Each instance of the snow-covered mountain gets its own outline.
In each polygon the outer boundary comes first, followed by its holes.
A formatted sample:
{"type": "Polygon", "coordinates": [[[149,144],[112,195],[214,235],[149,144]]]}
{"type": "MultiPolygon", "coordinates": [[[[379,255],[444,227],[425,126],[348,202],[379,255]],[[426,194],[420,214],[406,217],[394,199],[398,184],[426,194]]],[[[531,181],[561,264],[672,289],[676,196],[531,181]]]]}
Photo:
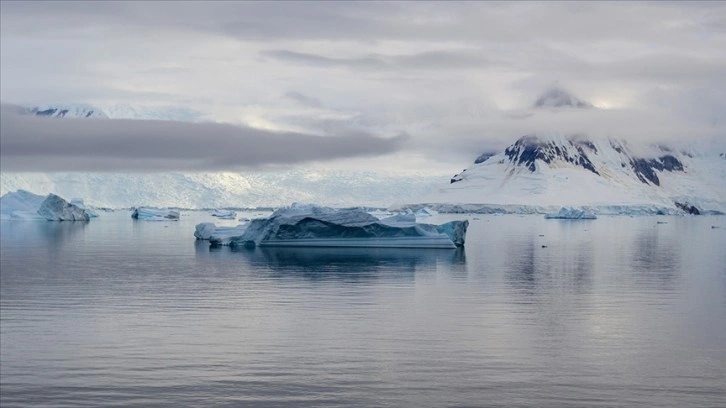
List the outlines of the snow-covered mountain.
{"type": "Polygon", "coordinates": [[[114,104],[102,106],[79,103],[67,103],[63,104],[50,104],[27,107],[25,113],[36,116],[62,118],[88,118],[121,119],[160,120],[187,121],[195,121],[200,119],[203,115],[199,112],[190,109],[177,107],[154,107],[138,106],[126,104],[114,104]]]}
{"type": "Polygon", "coordinates": [[[28,108],[28,114],[45,117],[68,118],[109,118],[100,108],[92,105],[84,104],[69,104],[65,105],[44,105],[28,108]]]}
{"type": "Polygon", "coordinates": [[[585,206],[602,213],[641,213],[726,212],[726,157],[724,153],[698,149],[692,146],[679,149],[663,145],[631,146],[624,141],[615,139],[595,140],[584,137],[549,134],[523,136],[503,151],[480,161],[452,177],[449,184],[419,199],[418,203],[449,211],[510,212],[547,212],[562,206],[585,206]]]}

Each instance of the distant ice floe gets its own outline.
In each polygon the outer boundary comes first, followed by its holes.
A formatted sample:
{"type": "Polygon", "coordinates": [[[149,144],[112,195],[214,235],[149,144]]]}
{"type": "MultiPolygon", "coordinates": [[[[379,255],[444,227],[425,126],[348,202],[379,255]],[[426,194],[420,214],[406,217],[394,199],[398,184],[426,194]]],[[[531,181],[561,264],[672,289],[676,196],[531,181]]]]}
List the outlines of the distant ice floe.
{"type": "Polygon", "coordinates": [[[348,209],[337,209],[307,204],[294,204],[289,207],[276,210],[270,217],[254,219],[249,224],[225,228],[217,227],[211,223],[198,224],[194,235],[199,239],[208,239],[213,246],[225,245],[243,247],[262,247],[281,246],[304,247],[373,247],[412,248],[447,248],[451,249],[464,246],[469,221],[454,221],[439,225],[416,223],[415,216],[403,214],[381,220],[358,208],[348,209]]]}
{"type": "Polygon", "coordinates": [[[74,203],[70,203],[55,194],[50,194],[46,196],[34,194],[24,190],[8,193],[0,197],[0,219],[27,220],[70,221],[88,221],[90,218],[89,210],[83,206],[79,206],[74,203]]]}
{"type": "Polygon", "coordinates": [[[212,211],[211,215],[218,218],[223,219],[232,219],[232,220],[236,218],[236,212],[231,210],[220,209],[216,209],[212,211]]]}
{"type": "Polygon", "coordinates": [[[172,220],[174,221],[179,220],[180,216],[179,211],[167,209],[157,209],[145,207],[135,207],[133,209],[131,217],[135,219],[149,221],[168,221],[172,220]]]}
{"type": "Polygon", "coordinates": [[[592,212],[588,210],[571,207],[563,207],[556,213],[551,213],[545,214],[545,219],[597,219],[596,215],[592,212]]]}

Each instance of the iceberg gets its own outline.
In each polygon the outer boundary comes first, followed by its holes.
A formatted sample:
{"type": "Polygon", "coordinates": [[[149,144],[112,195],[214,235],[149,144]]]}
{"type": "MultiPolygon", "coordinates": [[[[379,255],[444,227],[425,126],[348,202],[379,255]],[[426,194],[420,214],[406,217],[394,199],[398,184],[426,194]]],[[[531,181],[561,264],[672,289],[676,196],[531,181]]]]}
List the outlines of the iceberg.
{"type": "Polygon", "coordinates": [[[37,212],[46,197],[29,192],[25,190],[16,190],[18,191],[5,193],[0,199],[0,219],[44,219],[37,212]]]}
{"type": "Polygon", "coordinates": [[[86,213],[90,216],[88,217],[94,218],[99,216],[97,212],[85,206],[83,199],[79,198],[75,198],[71,199],[70,204],[72,204],[86,211],[86,213]]]}
{"type": "Polygon", "coordinates": [[[346,209],[337,209],[307,204],[294,204],[289,207],[276,210],[270,217],[252,220],[239,235],[219,237],[212,233],[209,239],[211,246],[222,245],[253,247],[291,246],[296,247],[347,247],[442,248],[452,249],[464,246],[468,221],[454,221],[439,225],[417,223],[410,217],[389,218],[381,220],[358,208],[346,209]]]}
{"type": "Polygon", "coordinates": [[[152,221],[158,221],[179,220],[180,215],[179,211],[167,209],[156,209],[144,207],[134,207],[131,217],[134,219],[152,221]]]}
{"type": "Polygon", "coordinates": [[[87,212],[82,208],[68,202],[57,195],[50,193],[40,206],[37,212],[39,215],[50,221],[89,221],[90,218],[87,212]]]}
{"type": "Polygon", "coordinates": [[[194,236],[199,240],[213,240],[219,244],[216,245],[222,245],[224,246],[229,245],[232,238],[241,236],[247,228],[247,225],[239,225],[235,227],[218,227],[213,223],[201,223],[196,225],[194,236]]]}
{"type": "Polygon", "coordinates": [[[236,217],[236,212],[229,210],[219,209],[215,209],[217,210],[212,211],[211,215],[218,218],[223,219],[235,219],[236,217]]]}
{"type": "Polygon", "coordinates": [[[597,219],[596,215],[592,212],[588,210],[584,209],[580,209],[573,207],[563,207],[556,213],[551,213],[545,214],[545,219],[597,219]]]}

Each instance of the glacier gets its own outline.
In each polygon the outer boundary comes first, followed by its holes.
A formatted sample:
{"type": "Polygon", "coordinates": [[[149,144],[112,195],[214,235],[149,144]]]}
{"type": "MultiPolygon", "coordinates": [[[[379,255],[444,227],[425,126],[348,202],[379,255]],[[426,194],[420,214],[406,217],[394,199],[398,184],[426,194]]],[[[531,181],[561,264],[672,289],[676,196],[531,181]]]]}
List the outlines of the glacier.
{"type": "Polygon", "coordinates": [[[212,246],[228,245],[235,247],[259,247],[282,246],[305,247],[380,247],[403,248],[434,248],[451,249],[464,246],[468,221],[453,221],[439,225],[415,223],[410,217],[381,220],[371,215],[363,209],[357,208],[338,209],[308,204],[294,204],[289,207],[278,209],[267,218],[254,219],[249,224],[236,227],[241,233],[233,237],[232,228],[220,230],[207,222],[197,225],[195,235],[198,239],[208,238],[212,246]]]}
{"type": "Polygon", "coordinates": [[[593,212],[586,209],[583,209],[571,207],[563,207],[556,213],[551,213],[545,214],[545,219],[596,219],[597,217],[593,212]]]}
{"type": "Polygon", "coordinates": [[[159,209],[144,207],[135,207],[132,211],[131,217],[134,219],[149,221],[160,221],[179,220],[180,215],[179,211],[167,209],[165,208],[159,209]]]}

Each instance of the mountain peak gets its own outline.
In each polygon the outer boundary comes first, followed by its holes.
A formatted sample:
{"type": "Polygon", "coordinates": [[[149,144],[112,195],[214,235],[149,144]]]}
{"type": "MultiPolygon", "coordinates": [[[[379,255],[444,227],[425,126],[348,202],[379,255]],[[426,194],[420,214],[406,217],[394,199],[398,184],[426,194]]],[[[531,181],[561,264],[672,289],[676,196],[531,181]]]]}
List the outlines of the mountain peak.
{"type": "Polygon", "coordinates": [[[559,86],[556,86],[549,89],[539,96],[539,98],[534,102],[534,107],[539,108],[591,108],[594,106],[586,101],[580,99],[574,96],[559,86]]]}
{"type": "Polygon", "coordinates": [[[99,108],[95,106],[86,104],[58,104],[54,105],[45,105],[33,107],[30,110],[30,114],[43,117],[70,118],[108,118],[108,116],[99,108]]]}

